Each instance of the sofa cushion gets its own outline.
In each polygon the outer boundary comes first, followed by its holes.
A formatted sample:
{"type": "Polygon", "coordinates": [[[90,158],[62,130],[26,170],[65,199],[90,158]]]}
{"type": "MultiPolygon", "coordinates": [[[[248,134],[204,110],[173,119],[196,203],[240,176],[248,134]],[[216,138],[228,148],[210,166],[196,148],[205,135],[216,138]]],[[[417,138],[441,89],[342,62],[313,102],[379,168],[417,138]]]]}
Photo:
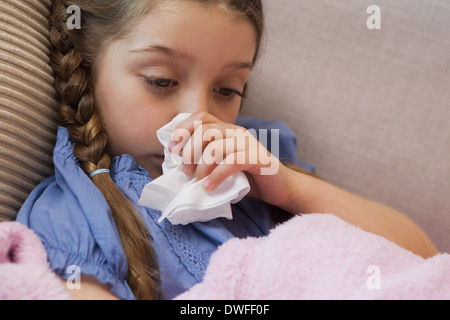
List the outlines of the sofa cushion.
{"type": "Polygon", "coordinates": [[[443,0],[418,1],[400,0],[347,0],[343,1],[325,0],[292,0],[272,1],[266,0],[267,24],[266,46],[249,87],[248,98],[244,106],[244,114],[285,121],[297,135],[301,160],[316,165],[318,175],[338,186],[395,208],[406,214],[426,231],[441,250],[450,251],[450,56],[450,18],[450,2],[443,0]],[[368,30],[367,21],[373,15],[366,10],[374,3],[380,7],[381,29],[368,30]]]}
{"type": "Polygon", "coordinates": [[[14,220],[17,213],[23,202],[34,187],[46,177],[52,174],[52,151],[55,140],[58,117],[54,98],[53,75],[49,63],[48,17],[51,0],[38,1],[32,0],[1,0],[0,5],[0,154],[0,220],[14,220]]]}

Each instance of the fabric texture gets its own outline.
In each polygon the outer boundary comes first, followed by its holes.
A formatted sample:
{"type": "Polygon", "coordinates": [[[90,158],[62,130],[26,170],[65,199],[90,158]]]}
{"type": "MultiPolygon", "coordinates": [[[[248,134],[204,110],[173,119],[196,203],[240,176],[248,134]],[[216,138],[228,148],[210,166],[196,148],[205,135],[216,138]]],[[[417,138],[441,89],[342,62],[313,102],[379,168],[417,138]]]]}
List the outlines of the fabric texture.
{"type": "Polygon", "coordinates": [[[302,160],[316,165],[318,175],[325,180],[343,188],[400,210],[422,227],[441,250],[450,252],[450,113],[449,103],[450,99],[450,36],[450,2],[446,0],[415,0],[344,0],[290,0],[276,1],[264,0],[267,22],[267,30],[264,49],[252,75],[243,114],[284,121],[296,134],[302,160]],[[370,5],[378,5],[380,9],[381,29],[369,30],[366,24],[371,15],[366,12],[370,5]]]}
{"type": "Polygon", "coordinates": [[[68,300],[72,299],[71,295],[66,291],[62,282],[50,269],[47,259],[46,252],[40,240],[33,231],[16,222],[2,222],[0,226],[0,300],[68,300]]]}
{"type": "Polygon", "coordinates": [[[0,220],[14,220],[20,207],[28,195],[37,184],[53,173],[51,156],[55,141],[58,118],[53,86],[53,74],[49,64],[48,16],[51,0],[36,1],[32,0],[1,0],[0,5],[0,156],[0,220]]]}
{"type": "MultiPolygon", "coordinates": [[[[268,236],[260,238],[234,239],[221,246],[212,256],[203,281],[174,299],[181,300],[210,300],[317,299],[450,299],[450,255],[442,254],[426,260],[417,256],[378,236],[366,232],[346,223],[333,215],[321,214],[312,214],[301,217],[296,217],[273,230],[268,236]],[[286,246],[286,243],[295,243],[295,246],[286,246]]],[[[59,279],[48,267],[46,251],[33,231],[16,222],[0,223],[0,299],[49,299],[66,300],[71,298],[59,279]]]]}
{"type": "Polygon", "coordinates": [[[312,214],[294,218],[273,230],[267,237],[260,238],[234,239],[221,246],[213,255],[202,283],[198,284],[185,293],[177,297],[178,300],[263,300],[267,299],[280,300],[305,299],[359,300],[385,299],[391,300],[430,299],[450,299],[450,254],[441,254],[429,259],[424,259],[379,236],[364,231],[330,214],[312,214]]]}
{"type": "MultiPolygon", "coordinates": [[[[126,281],[128,267],[126,257],[109,207],[102,195],[82,169],[73,152],[73,144],[69,139],[67,129],[60,127],[54,153],[55,175],[47,179],[35,188],[20,210],[17,220],[34,231],[44,244],[52,270],[62,278],[67,278],[71,275],[67,267],[74,265],[78,267],[82,274],[93,276],[101,282],[110,285],[112,293],[123,299],[135,299],[126,281]]],[[[136,207],[149,231],[158,260],[161,276],[162,288],[166,299],[170,299],[183,292],[202,280],[211,255],[218,246],[235,237],[258,237],[267,235],[272,225],[267,205],[255,199],[247,198],[232,206],[233,221],[222,218],[206,222],[198,222],[187,225],[173,225],[166,220],[159,224],[160,211],[136,205],[145,186],[152,181],[147,171],[138,165],[130,155],[124,155],[113,159],[110,173],[114,182],[136,207]]],[[[283,155],[295,154],[296,146],[288,132],[281,130],[289,143],[283,143],[290,150],[279,152],[283,155]]],[[[246,123],[257,129],[266,122],[255,119],[246,123]]]]}

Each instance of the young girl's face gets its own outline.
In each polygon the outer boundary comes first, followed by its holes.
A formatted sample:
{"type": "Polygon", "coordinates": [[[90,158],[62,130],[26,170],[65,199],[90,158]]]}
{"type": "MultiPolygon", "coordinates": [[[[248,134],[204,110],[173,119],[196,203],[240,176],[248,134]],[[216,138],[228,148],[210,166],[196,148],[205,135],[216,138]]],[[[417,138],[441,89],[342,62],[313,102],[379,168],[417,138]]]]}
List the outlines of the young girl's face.
{"type": "Polygon", "coordinates": [[[162,174],[161,169],[164,151],[156,136],[156,131],[169,122],[179,113],[192,113],[199,110],[205,111],[228,123],[234,123],[239,112],[241,101],[240,95],[250,74],[256,47],[256,36],[254,27],[246,18],[219,6],[208,6],[189,1],[171,1],[152,9],[126,38],[113,41],[98,59],[95,80],[96,102],[108,136],[109,146],[114,155],[129,154],[155,178],[162,174]]]}

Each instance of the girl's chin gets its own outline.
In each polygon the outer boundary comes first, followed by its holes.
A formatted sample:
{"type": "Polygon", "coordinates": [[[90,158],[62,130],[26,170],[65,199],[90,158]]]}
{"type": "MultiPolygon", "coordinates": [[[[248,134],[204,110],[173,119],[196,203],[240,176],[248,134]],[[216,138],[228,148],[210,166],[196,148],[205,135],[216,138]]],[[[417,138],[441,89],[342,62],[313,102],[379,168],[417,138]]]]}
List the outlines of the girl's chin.
{"type": "Polygon", "coordinates": [[[162,165],[164,161],[164,156],[158,155],[154,155],[152,158],[152,160],[145,169],[149,172],[152,179],[155,179],[162,175],[162,165]]]}
{"type": "Polygon", "coordinates": [[[164,156],[157,155],[153,155],[148,158],[146,158],[146,161],[138,161],[139,166],[143,168],[149,173],[151,178],[155,179],[162,175],[162,165],[164,161],[164,156]]]}

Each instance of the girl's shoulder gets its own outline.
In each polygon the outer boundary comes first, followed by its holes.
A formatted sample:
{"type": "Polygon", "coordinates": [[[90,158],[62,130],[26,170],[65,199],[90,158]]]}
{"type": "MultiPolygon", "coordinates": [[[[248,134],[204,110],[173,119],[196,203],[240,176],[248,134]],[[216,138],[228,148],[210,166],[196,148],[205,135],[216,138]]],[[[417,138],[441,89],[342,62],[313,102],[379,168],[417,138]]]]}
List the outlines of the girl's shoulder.
{"type": "Polygon", "coordinates": [[[89,178],[80,167],[72,150],[73,146],[64,127],[59,129],[53,156],[55,170],[54,175],[48,178],[35,188],[26,200],[18,214],[17,221],[32,229],[40,238],[47,252],[51,267],[60,277],[65,278],[72,276],[73,269],[68,268],[74,266],[83,274],[92,275],[104,283],[109,283],[117,296],[132,298],[125,280],[127,272],[127,263],[111,211],[105,199],[89,178]]]}
{"type": "Polygon", "coordinates": [[[38,232],[47,246],[58,247],[64,237],[74,237],[71,239],[85,239],[89,236],[94,238],[101,243],[101,239],[108,238],[114,238],[117,233],[110,208],[100,191],[82,169],[73,153],[73,147],[66,128],[58,128],[58,134],[53,156],[54,166],[54,175],[46,179],[32,191],[19,212],[17,220],[38,232]]]}

